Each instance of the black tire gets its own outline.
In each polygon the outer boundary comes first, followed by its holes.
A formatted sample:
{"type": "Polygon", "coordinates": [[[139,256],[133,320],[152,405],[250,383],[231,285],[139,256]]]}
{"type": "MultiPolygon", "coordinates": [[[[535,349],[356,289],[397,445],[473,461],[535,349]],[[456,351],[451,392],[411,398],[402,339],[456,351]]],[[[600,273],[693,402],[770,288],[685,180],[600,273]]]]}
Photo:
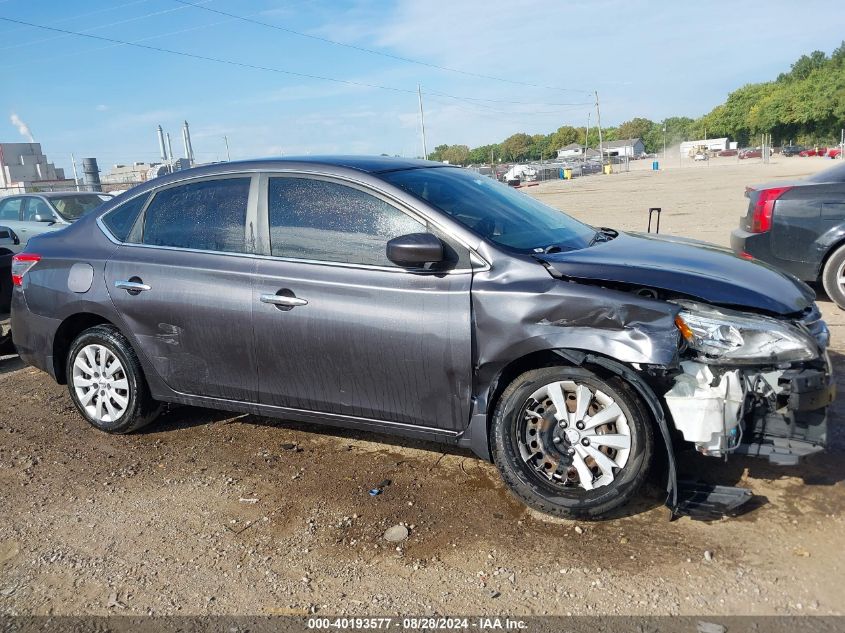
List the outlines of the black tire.
{"type": "Polygon", "coordinates": [[[825,291],[829,298],[841,309],[845,310],[845,292],[841,286],[837,283],[837,278],[843,274],[843,266],[845,266],[845,246],[842,246],[831,254],[824,267],[822,275],[822,280],[825,291]]]}
{"type": "Polygon", "coordinates": [[[16,350],[13,343],[11,328],[6,324],[0,324],[0,356],[16,354],[16,350]]]}
{"type": "MultiPolygon", "coordinates": [[[[616,377],[605,379],[586,369],[578,367],[558,366],[528,371],[515,379],[505,390],[497,403],[491,429],[491,442],[493,457],[504,481],[515,495],[530,507],[549,514],[572,519],[601,519],[628,503],[646,479],[652,460],[654,445],[651,419],[641,400],[626,382],[616,377]],[[540,406],[536,401],[529,401],[529,397],[542,387],[558,381],[571,381],[592,390],[591,406],[595,406],[595,391],[599,390],[611,398],[624,414],[630,441],[626,463],[616,471],[612,482],[587,490],[572,481],[551,481],[527,462],[520,452],[520,443],[524,450],[532,451],[520,437],[530,418],[525,412],[530,403],[540,406]]],[[[573,457],[562,456],[560,462],[570,474],[574,469],[573,457]]],[[[561,443],[553,445],[566,448],[569,439],[563,439],[561,443]]],[[[553,416],[551,425],[558,433],[553,416]]]]}
{"type": "Polygon", "coordinates": [[[136,431],[153,421],[161,412],[161,404],[152,399],[139,361],[128,340],[113,325],[98,325],[84,331],[72,342],[66,363],[66,374],[70,396],[81,415],[95,428],[112,434],[126,434],[136,431]],[[122,414],[114,420],[105,421],[98,419],[90,414],[80,400],[74,381],[74,364],[78,355],[89,345],[97,345],[106,348],[120,361],[127,385],[128,401],[122,414]]]}

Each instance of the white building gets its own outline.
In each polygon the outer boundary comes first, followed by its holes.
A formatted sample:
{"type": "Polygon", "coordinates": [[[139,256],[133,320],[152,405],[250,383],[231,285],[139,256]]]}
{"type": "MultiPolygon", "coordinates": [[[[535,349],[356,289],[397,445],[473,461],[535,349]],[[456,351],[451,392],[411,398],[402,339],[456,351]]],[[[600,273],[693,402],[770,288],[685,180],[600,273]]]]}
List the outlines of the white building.
{"type": "Polygon", "coordinates": [[[632,158],[636,158],[646,153],[643,141],[639,138],[628,139],[613,141],[607,141],[602,144],[603,153],[607,156],[627,156],[632,158]]]}
{"type": "Polygon", "coordinates": [[[104,184],[127,183],[137,183],[146,181],[152,168],[157,167],[158,163],[135,162],[131,165],[119,164],[115,164],[109,174],[101,175],[101,180],[104,184]]]}
{"type": "Polygon", "coordinates": [[[0,143],[0,193],[16,190],[23,191],[34,184],[42,186],[73,184],[73,180],[66,180],[64,170],[47,161],[46,157],[42,152],[40,143],[0,143]]]}
{"type": "Polygon", "coordinates": [[[567,158],[580,157],[583,153],[583,145],[576,143],[572,143],[557,150],[557,158],[567,158]]]}
{"type": "Polygon", "coordinates": [[[687,141],[680,143],[680,153],[683,155],[688,155],[692,149],[698,149],[703,147],[712,152],[718,152],[726,149],[730,149],[730,144],[727,137],[722,138],[687,141]]]}

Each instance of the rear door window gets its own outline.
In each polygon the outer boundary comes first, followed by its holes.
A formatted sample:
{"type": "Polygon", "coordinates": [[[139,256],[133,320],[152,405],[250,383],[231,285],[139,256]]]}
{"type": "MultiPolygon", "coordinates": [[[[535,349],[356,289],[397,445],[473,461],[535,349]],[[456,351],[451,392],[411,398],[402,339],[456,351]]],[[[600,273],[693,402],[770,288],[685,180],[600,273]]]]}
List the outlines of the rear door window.
{"type": "Polygon", "coordinates": [[[247,252],[247,241],[245,237],[245,226],[251,177],[234,177],[213,179],[174,186],[157,192],[145,211],[142,244],[212,251],[242,253],[247,252]]]}

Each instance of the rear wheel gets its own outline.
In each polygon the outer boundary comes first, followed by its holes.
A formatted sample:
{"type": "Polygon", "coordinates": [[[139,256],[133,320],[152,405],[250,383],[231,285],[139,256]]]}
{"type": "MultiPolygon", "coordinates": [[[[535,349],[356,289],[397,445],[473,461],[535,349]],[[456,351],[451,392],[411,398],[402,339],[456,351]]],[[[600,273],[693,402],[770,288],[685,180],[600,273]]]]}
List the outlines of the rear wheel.
{"type": "Polygon", "coordinates": [[[824,288],[829,298],[841,309],[845,309],[845,245],[837,250],[828,258],[823,271],[822,278],[824,288]]]}
{"type": "Polygon", "coordinates": [[[639,399],[625,382],[618,378],[603,379],[587,369],[575,367],[551,367],[526,372],[511,383],[502,395],[497,405],[492,428],[493,456],[504,480],[515,494],[528,505],[538,510],[567,518],[601,518],[625,504],[636,494],[646,477],[653,453],[653,436],[649,417],[639,399]]]}
{"type": "Polygon", "coordinates": [[[160,411],[160,405],[152,399],[138,359],[127,339],[112,325],[99,325],[84,331],[74,340],[68,356],[66,371],[70,395],[77,409],[93,427],[111,433],[129,433],[139,429],[155,419],[160,411]]]}

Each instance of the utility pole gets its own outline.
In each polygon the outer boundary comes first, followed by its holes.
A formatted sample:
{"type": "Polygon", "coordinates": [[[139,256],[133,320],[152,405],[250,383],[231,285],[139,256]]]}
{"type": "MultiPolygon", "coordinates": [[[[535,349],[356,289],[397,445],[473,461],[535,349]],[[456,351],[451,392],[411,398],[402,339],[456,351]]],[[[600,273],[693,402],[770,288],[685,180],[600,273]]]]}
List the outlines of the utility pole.
{"type": "Polygon", "coordinates": [[[77,167],[75,160],[74,154],[72,152],[71,158],[74,176],[74,179],[76,191],[80,191],[77,167]]]}
{"type": "Polygon", "coordinates": [[[587,157],[588,141],[590,122],[591,112],[588,112],[586,129],[585,136],[584,150],[582,158],[582,162],[585,161],[587,157]]]}
{"type": "Polygon", "coordinates": [[[226,149],[227,162],[231,162],[229,146],[227,135],[226,137],[225,134],[223,138],[225,143],[226,149]]]}
{"type": "Polygon", "coordinates": [[[600,116],[600,112],[599,99],[597,91],[595,91],[596,100],[595,104],[597,112],[597,121],[599,136],[599,141],[600,163],[602,166],[602,172],[604,169],[604,164],[603,145],[601,123],[600,116]]]}
{"type": "Polygon", "coordinates": [[[666,158],[666,134],[667,128],[665,123],[664,121],[663,128],[663,161],[665,164],[666,158]]]}
{"type": "Polygon", "coordinates": [[[421,127],[421,131],[424,159],[427,159],[427,152],[426,139],[424,119],[423,106],[421,94],[421,88],[419,83],[418,85],[418,96],[420,117],[421,127]]]}

